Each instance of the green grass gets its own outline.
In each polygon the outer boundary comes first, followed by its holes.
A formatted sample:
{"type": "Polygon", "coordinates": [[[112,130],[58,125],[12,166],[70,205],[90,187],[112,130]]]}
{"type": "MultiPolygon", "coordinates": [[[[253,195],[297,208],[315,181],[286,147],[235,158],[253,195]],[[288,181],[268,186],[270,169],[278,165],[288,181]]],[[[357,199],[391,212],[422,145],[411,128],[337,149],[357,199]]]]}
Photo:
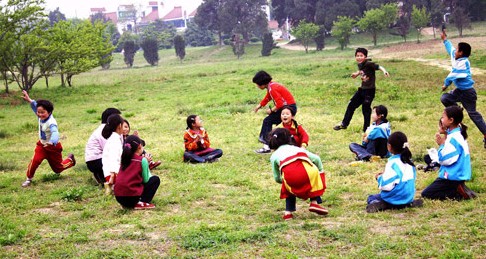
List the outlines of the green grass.
{"type": "MultiPolygon", "coordinates": [[[[159,66],[151,67],[137,54],[134,68],[126,70],[121,55],[116,55],[110,71],[95,70],[73,77],[74,87],[60,88],[59,78],[52,78],[49,89],[37,84],[30,93],[32,97],[50,99],[55,105],[54,114],[59,124],[65,154],[72,152],[77,156],[77,165],[57,177],[45,162],[39,167],[32,186],[24,190],[20,187],[37,138],[36,118],[27,104],[21,102],[18,91],[0,98],[0,202],[0,257],[81,257],[85,258],[196,257],[240,258],[247,257],[292,258],[311,257],[351,258],[388,257],[482,258],[486,251],[485,209],[486,175],[484,171],[486,157],[480,133],[467,116],[465,122],[469,127],[469,140],[473,169],[473,179],[468,185],[480,195],[478,199],[463,202],[445,201],[426,201],[423,208],[368,214],[364,211],[367,195],[378,192],[373,175],[383,169],[386,161],[351,165],[354,159],[347,146],[361,138],[362,113],[357,110],[350,127],[346,131],[334,132],[331,127],[341,120],[349,99],[359,84],[348,76],[356,70],[353,50],[314,52],[292,51],[276,48],[270,57],[260,57],[261,46],[256,44],[246,47],[247,53],[237,61],[229,47],[187,48],[187,60],[180,62],[172,49],[161,51],[159,66]],[[310,134],[309,150],[320,155],[327,173],[327,189],[322,199],[331,213],[325,218],[307,212],[307,202],[299,201],[294,221],[284,223],[281,218],[285,202],[279,198],[280,185],[274,182],[267,156],[257,155],[252,151],[260,147],[257,138],[264,114],[251,111],[265,94],[251,83],[252,76],[260,69],[268,71],[275,79],[288,87],[297,99],[299,110],[296,118],[310,134]],[[96,186],[83,160],[84,146],[89,136],[99,123],[101,112],[108,107],[117,107],[146,141],[148,150],[163,163],[155,172],[162,180],[154,202],[158,207],[152,211],[123,211],[113,197],[107,197],[96,186]],[[223,149],[224,154],[219,163],[196,165],[182,163],[183,144],[182,139],[186,118],[190,113],[202,116],[214,147],[223,149]]],[[[393,131],[404,131],[408,136],[414,158],[421,161],[427,147],[435,145],[433,137],[442,109],[439,86],[448,71],[407,60],[388,60],[377,55],[374,59],[389,70],[392,77],[377,76],[377,92],[374,104],[386,104],[393,131]]],[[[478,109],[486,115],[486,75],[475,75],[478,97],[478,109]]],[[[436,178],[436,173],[418,172],[417,191],[421,191],[436,178]]]]}

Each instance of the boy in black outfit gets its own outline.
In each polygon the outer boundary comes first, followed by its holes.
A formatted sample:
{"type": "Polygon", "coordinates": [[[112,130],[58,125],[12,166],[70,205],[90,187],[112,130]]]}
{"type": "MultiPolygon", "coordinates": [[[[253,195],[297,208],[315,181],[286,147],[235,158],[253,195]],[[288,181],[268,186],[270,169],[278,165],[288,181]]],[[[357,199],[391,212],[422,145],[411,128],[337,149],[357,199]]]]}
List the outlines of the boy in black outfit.
{"type": "Polygon", "coordinates": [[[362,81],[361,85],[352,97],[349,102],[343,119],[341,123],[333,127],[334,130],[339,130],[347,128],[353,116],[355,110],[361,105],[364,119],[363,132],[365,132],[370,123],[371,111],[372,113],[371,105],[375,95],[375,79],[376,81],[375,70],[382,70],[384,74],[387,78],[390,74],[381,66],[372,62],[367,57],[368,51],[364,48],[357,48],[355,52],[355,58],[358,63],[359,70],[351,75],[354,78],[360,76],[362,81]]]}

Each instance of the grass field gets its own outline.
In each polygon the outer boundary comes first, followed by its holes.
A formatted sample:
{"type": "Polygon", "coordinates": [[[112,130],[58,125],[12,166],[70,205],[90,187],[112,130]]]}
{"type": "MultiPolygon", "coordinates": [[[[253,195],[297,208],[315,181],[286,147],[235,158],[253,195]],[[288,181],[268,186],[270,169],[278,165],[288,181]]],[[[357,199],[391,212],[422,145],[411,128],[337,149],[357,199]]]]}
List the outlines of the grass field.
{"type": "MultiPolygon", "coordinates": [[[[469,140],[474,178],[468,184],[480,197],[469,201],[426,201],[423,208],[367,214],[365,208],[367,195],[378,192],[374,174],[384,169],[385,161],[352,165],[354,158],[348,148],[349,143],[360,141],[362,116],[358,108],[348,130],[336,132],[331,128],[342,119],[347,102],[360,83],[348,76],[356,70],[353,50],[338,51],[333,49],[306,54],[302,51],[275,49],[270,57],[260,57],[261,45],[250,45],[240,60],[236,59],[229,47],[187,48],[187,58],[181,63],[171,49],[162,51],[160,64],[156,67],[148,66],[139,52],[133,69],[126,69],[121,56],[116,55],[111,69],[106,71],[96,70],[73,77],[73,87],[60,88],[58,78],[53,78],[49,89],[37,84],[30,94],[32,98],[50,99],[55,105],[54,114],[59,124],[65,153],[74,152],[78,162],[76,166],[57,177],[45,162],[41,165],[30,188],[20,187],[37,138],[36,118],[17,90],[0,98],[0,225],[0,257],[46,258],[79,257],[87,258],[196,257],[236,258],[250,257],[287,258],[317,257],[378,258],[428,257],[437,258],[483,258],[486,253],[486,198],[485,150],[482,145],[482,136],[466,115],[465,123],[469,126],[469,140]],[[268,71],[276,81],[285,84],[295,96],[299,110],[296,118],[310,134],[309,150],[320,155],[325,167],[328,188],[323,196],[324,204],[331,212],[325,218],[307,212],[307,202],[299,201],[295,218],[287,223],[281,219],[285,204],[279,197],[280,185],[274,182],[267,155],[254,154],[253,150],[260,147],[257,139],[264,113],[253,114],[252,110],[265,94],[251,83],[252,76],[260,69],[268,71]],[[117,107],[147,142],[146,149],[164,163],[153,172],[161,178],[161,185],[154,199],[157,209],[150,211],[122,210],[113,197],[104,195],[95,184],[84,162],[84,147],[88,138],[100,121],[101,112],[108,107],[117,107]],[[223,149],[224,154],[219,163],[195,165],[182,163],[183,145],[182,138],[188,114],[199,114],[203,119],[214,147],[223,149]]],[[[407,134],[415,162],[420,163],[427,147],[436,146],[433,137],[443,107],[440,101],[440,88],[448,70],[400,58],[383,58],[378,54],[372,58],[391,73],[390,79],[377,74],[377,92],[374,103],[387,105],[393,131],[402,131],[407,134]]],[[[486,74],[475,75],[479,111],[486,115],[486,74]]],[[[436,178],[437,174],[418,171],[417,195],[436,178]]],[[[485,67],[485,58],[477,57],[478,67],[485,67]]],[[[445,54],[427,58],[448,60],[445,54]]],[[[441,52],[440,45],[430,52],[441,52]]]]}

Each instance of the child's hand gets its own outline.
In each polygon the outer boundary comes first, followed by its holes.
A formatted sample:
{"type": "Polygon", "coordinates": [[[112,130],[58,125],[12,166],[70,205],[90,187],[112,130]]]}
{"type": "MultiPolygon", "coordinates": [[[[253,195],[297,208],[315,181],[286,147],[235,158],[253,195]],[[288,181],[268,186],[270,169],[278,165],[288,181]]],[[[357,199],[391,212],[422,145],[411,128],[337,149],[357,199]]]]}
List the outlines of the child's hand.
{"type": "Polygon", "coordinates": [[[443,90],[441,91],[445,91],[447,88],[444,84],[441,89],[443,90]]]}
{"type": "Polygon", "coordinates": [[[351,76],[353,79],[359,76],[360,75],[360,71],[358,71],[356,72],[351,74],[351,76]]]}
{"type": "Polygon", "coordinates": [[[444,144],[446,139],[446,137],[441,135],[440,133],[436,133],[435,136],[435,140],[436,142],[439,146],[444,144]]]}
{"type": "Polygon", "coordinates": [[[380,172],[376,174],[375,175],[375,179],[377,180],[379,176],[380,176],[385,172],[380,172]]]}
{"type": "Polygon", "coordinates": [[[134,135],[138,137],[139,135],[138,129],[137,131],[136,129],[133,133],[133,135],[134,135]]]}
{"type": "Polygon", "coordinates": [[[367,82],[369,79],[369,77],[365,75],[364,74],[361,78],[361,79],[363,82],[367,82]]]}
{"type": "Polygon", "coordinates": [[[385,77],[389,77],[390,75],[387,71],[383,71],[385,77]]]}
{"type": "Polygon", "coordinates": [[[441,36],[440,34],[442,41],[443,39],[443,41],[447,39],[447,35],[444,28],[443,30],[442,28],[441,36]]]}
{"type": "Polygon", "coordinates": [[[258,104],[254,109],[254,111],[256,114],[261,107],[260,104],[258,104]]]}
{"type": "Polygon", "coordinates": [[[29,96],[27,91],[23,90],[22,92],[23,96],[22,97],[24,100],[30,102],[28,103],[32,102],[32,100],[29,96]]]}
{"type": "Polygon", "coordinates": [[[273,112],[271,108],[270,108],[265,112],[269,115],[273,112]]]}

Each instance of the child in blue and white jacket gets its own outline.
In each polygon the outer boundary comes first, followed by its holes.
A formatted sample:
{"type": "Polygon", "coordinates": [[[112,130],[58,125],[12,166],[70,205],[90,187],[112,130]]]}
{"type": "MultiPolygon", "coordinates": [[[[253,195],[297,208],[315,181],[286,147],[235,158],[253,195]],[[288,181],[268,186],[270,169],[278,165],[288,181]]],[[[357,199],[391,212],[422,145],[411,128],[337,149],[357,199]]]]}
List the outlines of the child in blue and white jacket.
{"type": "Polygon", "coordinates": [[[363,135],[362,144],[352,143],[349,146],[350,150],[355,154],[357,160],[369,161],[373,155],[383,157],[388,157],[387,142],[391,132],[390,124],[387,119],[387,108],[383,105],[379,105],[374,107],[371,115],[371,119],[373,123],[368,127],[363,135]]]}
{"type": "Polygon", "coordinates": [[[388,140],[387,149],[393,154],[388,160],[384,172],[378,173],[375,177],[378,183],[378,186],[381,192],[378,194],[368,196],[366,211],[370,213],[389,209],[401,209],[407,207],[417,207],[422,206],[423,202],[422,200],[414,200],[415,191],[416,171],[415,166],[411,160],[412,155],[409,149],[409,145],[405,134],[399,131],[392,133],[388,140]]]}
{"type": "Polygon", "coordinates": [[[432,199],[437,199],[441,200],[450,199],[458,200],[475,198],[476,194],[465,185],[465,181],[470,180],[472,175],[469,147],[467,143],[467,127],[462,123],[463,117],[462,107],[457,106],[450,106],[445,109],[442,115],[441,122],[446,129],[447,135],[443,136],[437,132],[436,137],[436,143],[440,146],[438,150],[438,157],[440,166],[438,178],[422,192],[422,197],[432,199]]]}
{"type": "Polygon", "coordinates": [[[462,42],[458,43],[457,51],[453,46],[451,42],[447,39],[445,32],[443,30],[441,37],[443,41],[447,52],[451,58],[452,69],[446,78],[442,87],[442,91],[445,91],[453,82],[456,86],[456,88],[448,93],[444,93],[441,97],[441,101],[446,108],[453,105],[457,105],[457,102],[461,102],[463,106],[466,110],[469,116],[484,136],[483,140],[484,144],[484,148],[486,148],[486,124],[481,114],[476,109],[477,95],[474,86],[474,82],[471,75],[469,58],[471,51],[471,47],[468,43],[462,42]]]}

